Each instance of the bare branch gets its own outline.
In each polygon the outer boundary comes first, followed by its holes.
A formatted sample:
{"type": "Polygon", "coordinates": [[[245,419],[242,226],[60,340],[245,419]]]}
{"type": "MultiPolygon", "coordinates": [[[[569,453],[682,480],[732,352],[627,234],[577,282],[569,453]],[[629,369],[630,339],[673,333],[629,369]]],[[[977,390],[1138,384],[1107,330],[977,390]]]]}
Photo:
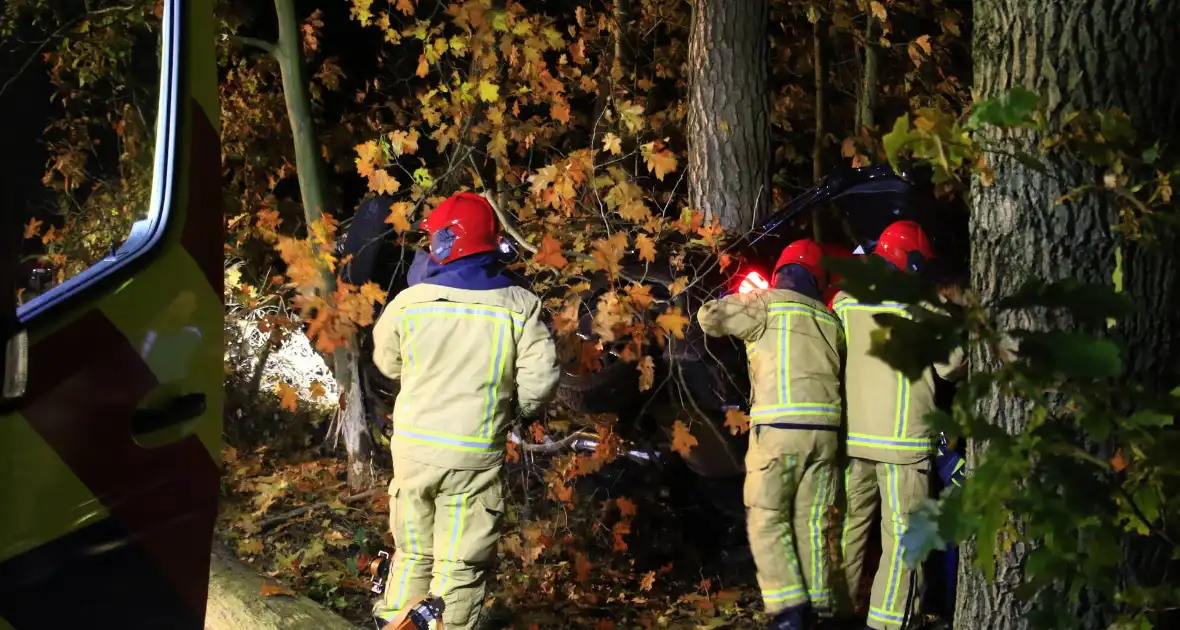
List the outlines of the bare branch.
{"type": "Polygon", "coordinates": [[[272,55],[277,55],[277,49],[276,44],[267,40],[257,38],[235,35],[232,39],[238,43],[258,49],[272,55]]]}

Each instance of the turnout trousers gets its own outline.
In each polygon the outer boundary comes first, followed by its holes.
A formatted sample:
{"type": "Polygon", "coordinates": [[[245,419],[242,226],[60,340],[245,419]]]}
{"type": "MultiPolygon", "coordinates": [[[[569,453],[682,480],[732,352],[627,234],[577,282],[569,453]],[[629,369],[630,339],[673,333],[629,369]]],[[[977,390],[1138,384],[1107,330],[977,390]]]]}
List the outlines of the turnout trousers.
{"type": "Polygon", "coordinates": [[[836,463],[838,436],[836,430],[781,428],[770,425],[755,425],[752,429],[746,460],[747,470],[744,489],[748,535],[757,570],[757,577],[766,612],[773,615],[786,609],[809,603],[818,610],[830,607],[831,593],[829,578],[830,565],[827,540],[829,512],[834,503],[839,472],[836,463]]]}
{"type": "Polygon", "coordinates": [[[501,466],[480,470],[447,469],[413,461],[395,461],[395,476],[390,485],[391,532],[396,542],[396,551],[391,564],[384,596],[374,607],[373,616],[387,622],[429,593],[443,598],[446,606],[443,618],[447,630],[468,630],[476,627],[482,616],[489,573],[493,568],[496,547],[505,510],[501,466]]]}
{"type": "Polygon", "coordinates": [[[929,462],[925,460],[910,464],[893,464],[851,457],[845,469],[845,484],[847,500],[842,542],[846,584],[853,603],[857,602],[861,576],[863,572],[868,536],[875,509],[879,501],[881,508],[881,541],[882,555],[872,586],[869,605],[867,626],[879,630],[898,630],[918,613],[918,598],[921,592],[921,572],[905,565],[902,538],[908,526],[909,515],[929,494],[929,462]]]}

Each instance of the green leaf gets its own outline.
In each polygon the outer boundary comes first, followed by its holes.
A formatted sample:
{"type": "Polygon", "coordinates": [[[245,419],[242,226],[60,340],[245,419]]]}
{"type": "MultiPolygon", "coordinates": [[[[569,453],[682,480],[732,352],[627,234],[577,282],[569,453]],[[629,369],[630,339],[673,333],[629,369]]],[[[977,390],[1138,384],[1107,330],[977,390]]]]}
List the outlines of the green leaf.
{"type": "Polygon", "coordinates": [[[1141,410],[1134,413],[1124,421],[1123,427],[1128,427],[1132,426],[1160,428],[1173,425],[1173,415],[1152,410],[1141,410]]]}
{"type": "Polygon", "coordinates": [[[1041,174],[1048,174],[1050,171],[1044,162],[1033,155],[1024,151],[1016,150],[1011,154],[1014,158],[1027,168],[1041,174]]]}
{"type": "Polygon", "coordinates": [[[946,327],[923,322],[918,322],[889,313],[874,314],[874,319],[883,327],[871,332],[872,344],[869,354],[880,358],[892,367],[903,373],[910,381],[919,380],[934,363],[945,362],[955,347],[959,345],[958,340],[955,336],[942,332],[948,329],[953,330],[953,325],[946,327]]]}
{"type": "Polygon", "coordinates": [[[919,275],[900,271],[890,267],[880,256],[858,256],[850,258],[825,257],[820,261],[824,268],[833,274],[841,276],[841,280],[836,285],[860,301],[870,303],[896,302],[903,304],[916,304],[925,302],[937,305],[941,300],[934,285],[919,275]]]}
{"type": "Polygon", "coordinates": [[[916,138],[918,136],[910,131],[909,114],[904,114],[897,119],[891,132],[882,137],[882,144],[887,156],[889,162],[895,171],[900,170],[899,163],[899,151],[916,138]]]}
{"type": "Polygon", "coordinates": [[[1021,87],[1017,87],[995,98],[985,100],[975,104],[966,125],[968,129],[976,130],[987,126],[1012,127],[1034,127],[1033,114],[1038,106],[1039,98],[1037,94],[1021,87]]]}
{"type": "Polygon", "coordinates": [[[1024,359],[1030,371],[1046,375],[1059,375],[1066,378],[1083,379],[1114,378],[1122,373],[1122,364],[1118,345],[1109,340],[1099,338],[1085,333],[1060,331],[1036,332],[1019,330],[1012,333],[1019,341],[1019,356],[1024,359]]]}
{"type": "Polygon", "coordinates": [[[1053,283],[1047,283],[1037,278],[1032,278],[1024,283],[1015,293],[999,301],[996,307],[1004,309],[1045,308],[1064,308],[1081,323],[1093,326],[1103,326],[1108,318],[1119,318],[1130,314],[1134,309],[1134,304],[1126,296],[1107,286],[1096,284],[1085,284],[1073,279],[1068,279],[1053,283]]]}
{"type": "Polygon", "coordinates": [[[904,550],[904,560],[908,567],[915,567],[921,564],[932,551],[946,549],[947,542],[939,532],[938,520],[940,513],[940,505],[932,499],[925,499],[909,517],[907,528],[902,537],[902,546],[904,550]]]}
{"type": "Polygon", "coordinates": [[[1160,154],[1160,145],[1157,141],[1153,146],[1145,150],[1142,154],[1142,160],[1149,165],[1155,163],[1160,154]]]}
{"type": "Polygon", "coordinates": [[[1134,503],[1137,508],[1149,525],[1153,524],[1160,516],[1160,505],[1159,494],[1151,486],[1142,486],[1134,492],[1133,498],[1134,503]]]}
{"type": "Polygon", "coordinates": [[[415,170],[412,175],[414,179],[423,189],[428,189],[434,186],[434,180],[428,169],[424,167],[422,167],[415,170]]]}

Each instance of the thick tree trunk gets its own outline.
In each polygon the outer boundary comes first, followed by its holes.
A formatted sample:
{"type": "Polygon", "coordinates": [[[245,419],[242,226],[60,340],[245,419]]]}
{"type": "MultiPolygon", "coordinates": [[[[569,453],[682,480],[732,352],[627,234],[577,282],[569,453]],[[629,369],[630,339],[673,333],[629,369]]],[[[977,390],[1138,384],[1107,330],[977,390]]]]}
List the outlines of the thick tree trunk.
{"type": "MultiPolygon", "coordinates": [[[[284,93],[295,149],[297,174],[306,222],[310,225],[323,217],[326,183],[301,54],[300,28],[293,0],[275,0],[279,37],[273,51],[280,65],[284,93]]],[[[336,428],[344,437],[348,462],[348,485],[355,494],[371,487],[372,441],[369,436],[365,406],[349,404],[340,416],[343,426],[336,428]]],[[[351,395],[360,391],[357,349],[354,341],[334,351],[333,371],[339,387],[351,395]]],[[[321,272],[325,295],[330,296],[336,288],[335,275],[325,267],[321,272]]]]}
{"type": "Polygon", "coordinates": [[[209,592],[206,611],[205,630],[357,630],[356,626],[306,597],[284,595],[262,596],[261,591],[263,586],[271,583],[240,562],[228,551],[215,543],[211,559],[209,592]]]}
{"type": "Polygon", "coordinates": [[[726,230],[741,232],[749,230],[757,217],[763,215],[771,199],[769,168],[771,155],[767,82],[767,52],[768,0],[696,0],[688,51],[691,85],[689,91],[688,132],[689,192],[692,205],[709,217],[717,217],[726,230]]]}
{"type": "MultiPolygon", "coordinates": [[[[990,98],[1019,85],[1043,96],[1051,126],[1058,126],[1067,111],[1120,107],[1130,114],[1145,137],[1171,138],[1176,131],[1180,107],[1170,87],[1180,66],[1172,27],[1180,17],[1180,4],[1147,0],[1072,0],[1031,3],[1024,0],[975,0],[974,75],[979,98],[990,98]]],[[[973,185],[971,227],[973,286],[986,304],[1012,292],[1031,275],[1055,281],[1069,276],[1085,282],[1111,284],[1118,250],[1122,250],[1124,289],[1141,307],[1136,315],[1118,323],[1115,332],[1128,346],[1126,357],[1131,376],[1158,384],[1169,370],[1168,360],[1177,347],[1177,267],[1168,252],[1150,251],[1124,242],[1110,229],[1116,218],[1113,206],[1096,194],[1063,206],[1055,201],[1071,187],[1102,177],[1097,168],[1065,158],[1053,166],[1061,182],[1026,167],[1012,157],[988,156],[996,174],[995,186],[973,185]]],[[[966,543],[962,548],[955,627],[974,630],[1027,628],[1022,616],[1025,605],[1016,598],[1015,587],[1021,583],[1025,550],[1021,545],[1000,555],[997,576],[983,576],[971,566],[976,546],[966,543]]],[[[1022,430],[1028,417],[1025,404],[995,395],[982,403],[982,412],[1012,433],[1022,430]]],[[[1042,317],[1022,313],[1000,322],[1003,327],[1043,328],[1049,323],[1042,317]]],[[[1084,611],[1087,627],[1104,627],[1102,605],[1084,611]]],[[[979,352],[971,357],[975,369],[995,367],[994,357],[979,352]]],[[[1040,138],[1023,131],[1015,139],[1031,152],[1040,138]]],[[[968,456],[969,466],[982,454],[983,444],[973,444],[968,456]]]]}

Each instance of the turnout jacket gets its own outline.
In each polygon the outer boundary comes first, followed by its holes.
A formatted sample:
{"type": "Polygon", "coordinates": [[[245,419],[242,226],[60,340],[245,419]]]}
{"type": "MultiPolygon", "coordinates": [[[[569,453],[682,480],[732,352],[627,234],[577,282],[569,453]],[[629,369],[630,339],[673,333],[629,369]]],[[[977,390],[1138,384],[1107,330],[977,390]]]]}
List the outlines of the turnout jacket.
{"type": "Polygon", "coordinates": [[[927,368],[919,379],[912,382],[881,359],[869,354],[873,331],[881,327],[872,316],[879,313],[887,313],[910,318],[905,305],[897,303],[869,304],[860,302],[843,291],[834,297],[833,308],[843,325],[847,340],[847,354],[845,370],[848,456],[892,464],[913,464],[928,458],[934,451],[934,438],[924,421],[924,416],[935,409],[934,373],[950,381],[960,377],[966,366],[961,347],[944,363],[927,368]]]}
{"type": "Polygon", "coordinates": [[[704,303],[698,313],[698,320],[705,334],[716,337],[732,335],[745,342],[752,388],[751,425],[804,425],[795,428],[838,427],[841,422],[840,376],[844,334],[839,322],[823,303],[796,291],[784,289],[770,289],[730,295],[704,303]]]}
{"type": "Polygon", "coordinates": [[[387,377],[402,381],[394,411],[392,456],[446,468],[478,470],[502,464],[507,429],[515,414],[514,403],[522,415],[530,415],[553,398],[559,375],[554,345],[548,331],[539,318],[541,304],[539,298],[527,290],[516,286],[477,290],[431,284],[426,281],[403,290],[383,312],[373,330],[375,366],[387,377]]]}

